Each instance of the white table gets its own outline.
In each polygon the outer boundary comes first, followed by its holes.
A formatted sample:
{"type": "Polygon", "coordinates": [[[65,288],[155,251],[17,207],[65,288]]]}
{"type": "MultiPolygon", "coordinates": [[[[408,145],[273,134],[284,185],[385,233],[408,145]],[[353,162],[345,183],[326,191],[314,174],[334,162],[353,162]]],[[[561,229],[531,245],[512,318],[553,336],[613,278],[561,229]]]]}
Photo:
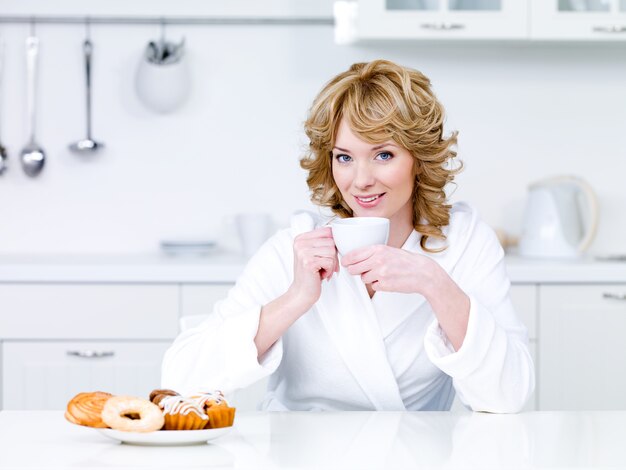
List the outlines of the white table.
{"type": "Polygon", "coordinates": [[[90,429],[68,424],[59,411],[2,411],[0,415],[0,468],[80,468],[85,469],[108,468],[205,468],[268,469],[298,468],[317,469],[409,469],[432,468],[458,469],[573,468],[626,468],[626,411],[596,412],[539,412],[514,415],[494,415],[479,413],[417,412],[237,413],[234,430],[209,444],[177,447],[147,447],[119,444],[90,429]]]}

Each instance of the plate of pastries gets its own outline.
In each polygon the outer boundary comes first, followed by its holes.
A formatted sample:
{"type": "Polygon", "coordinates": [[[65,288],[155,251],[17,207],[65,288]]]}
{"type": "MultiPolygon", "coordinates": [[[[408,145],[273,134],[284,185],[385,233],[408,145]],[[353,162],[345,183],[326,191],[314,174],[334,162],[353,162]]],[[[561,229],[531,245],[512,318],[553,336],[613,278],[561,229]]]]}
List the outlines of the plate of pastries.
{"type": "Polygon", "coordinates": [[[205,443],[226,433],[232,428],[234,422],[235,408],[229,406],[221,391],[201,392],[184,397],[175,391],[164,389],[156,389],[151,392],[148,399],[139,397],[124,395],[115,395],[100,391],[79,393],[68,402],[65,417],[70,423],[95,429],[107,437],[124,443],[144,445],[177,445],[205,443]]]}

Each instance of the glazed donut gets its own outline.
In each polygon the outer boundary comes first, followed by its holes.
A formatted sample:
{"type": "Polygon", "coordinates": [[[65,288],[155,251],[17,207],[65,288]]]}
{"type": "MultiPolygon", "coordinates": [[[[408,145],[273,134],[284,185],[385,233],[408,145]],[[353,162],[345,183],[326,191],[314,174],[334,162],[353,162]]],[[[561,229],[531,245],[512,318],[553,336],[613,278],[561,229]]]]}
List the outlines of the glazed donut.
{"type": "Polygon", "coordinates": [[[164,417],[159,407],[149,401],[142,398],[127,396],[116,396],[107,400],[102,411],[102,420],[111,428],[117,430],[131,432],[150,432],[160,430],[164,424],[164,417]]]}
{"type": "Polygon", "coordinates": [[[87,392],[79,393],[68,402],[65,417],[67,420],[75,424],[92,427],[101,428],[105,428],[108,426],[103,423],[101,416],[102,410],[107,400],[113,396],[109,393],[96,391],[97,392],[87,392]]]}

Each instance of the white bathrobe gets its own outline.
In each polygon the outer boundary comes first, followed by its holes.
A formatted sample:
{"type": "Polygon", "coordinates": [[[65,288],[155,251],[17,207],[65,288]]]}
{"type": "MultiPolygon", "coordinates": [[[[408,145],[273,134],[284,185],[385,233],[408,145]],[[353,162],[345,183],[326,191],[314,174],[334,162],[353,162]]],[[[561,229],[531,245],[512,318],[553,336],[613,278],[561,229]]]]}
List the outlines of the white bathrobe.
{"type": "MultiPolygon", "coordinates": [[[[449,410],[456,391],[464,404],[476,411],[515,412],[521,409],[534,388],[534,368],[527,346],[527,331],[516,315],[509,296],[510,283],[503,260],[504,253],[493,231],[478,219],[476,211],[466,204],[456,203],[451,212],[450,223],[445,229],[447,250],[439,253],[424,252],[419,245],[420,237],[414,230],[401,249],[427,256],[437,261],[470,298],[469,322],[465,339],[457,352],[453,350],[428,303],[422,295],[377,291],[371,300],[359,276],[351,276],[344,267],[327,282],[323,282],[321,297],[311,309],[296,321],[259,361],[254,342],[262,306],[285,293],[293,280],[293,238],[322,224],[306,213],[294,216],[291,228],[278,231],[252,258],[225,300],[216,303],[214,310],[202,324],[181,334],[164,356],[161,386],[183,392],[219,389],[228,393],[247,386],[269,375],[268,389],[260,409],[278,410],[449,410]]],[[[440,246],[441,242],[429,242],[430,246],[440,246]]]]}

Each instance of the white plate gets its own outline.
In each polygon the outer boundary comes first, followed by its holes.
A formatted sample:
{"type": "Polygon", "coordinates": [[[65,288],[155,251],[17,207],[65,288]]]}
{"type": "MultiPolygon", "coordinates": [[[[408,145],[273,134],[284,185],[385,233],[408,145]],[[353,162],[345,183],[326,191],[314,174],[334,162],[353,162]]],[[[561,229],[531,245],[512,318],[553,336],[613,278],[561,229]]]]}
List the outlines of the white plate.
{"type": "Polygon", "coordinates": [[[186,241],[166,240],[161,242],[161,248],[167,255],[200,255],[212,253],[217,248],[216,242],[211,240],[203,241],[186,241]]]}
{"type": "Polygon", "coordinates": [[[108,438],[128,444],[155,446],[166,446],[179,445],[200,444],[217,438],[229,432],[233,426],[221,428],[209,429],[190,431],[158,431],[146,433],[128,432],[111,429],[95,429],[108,438]]]}

